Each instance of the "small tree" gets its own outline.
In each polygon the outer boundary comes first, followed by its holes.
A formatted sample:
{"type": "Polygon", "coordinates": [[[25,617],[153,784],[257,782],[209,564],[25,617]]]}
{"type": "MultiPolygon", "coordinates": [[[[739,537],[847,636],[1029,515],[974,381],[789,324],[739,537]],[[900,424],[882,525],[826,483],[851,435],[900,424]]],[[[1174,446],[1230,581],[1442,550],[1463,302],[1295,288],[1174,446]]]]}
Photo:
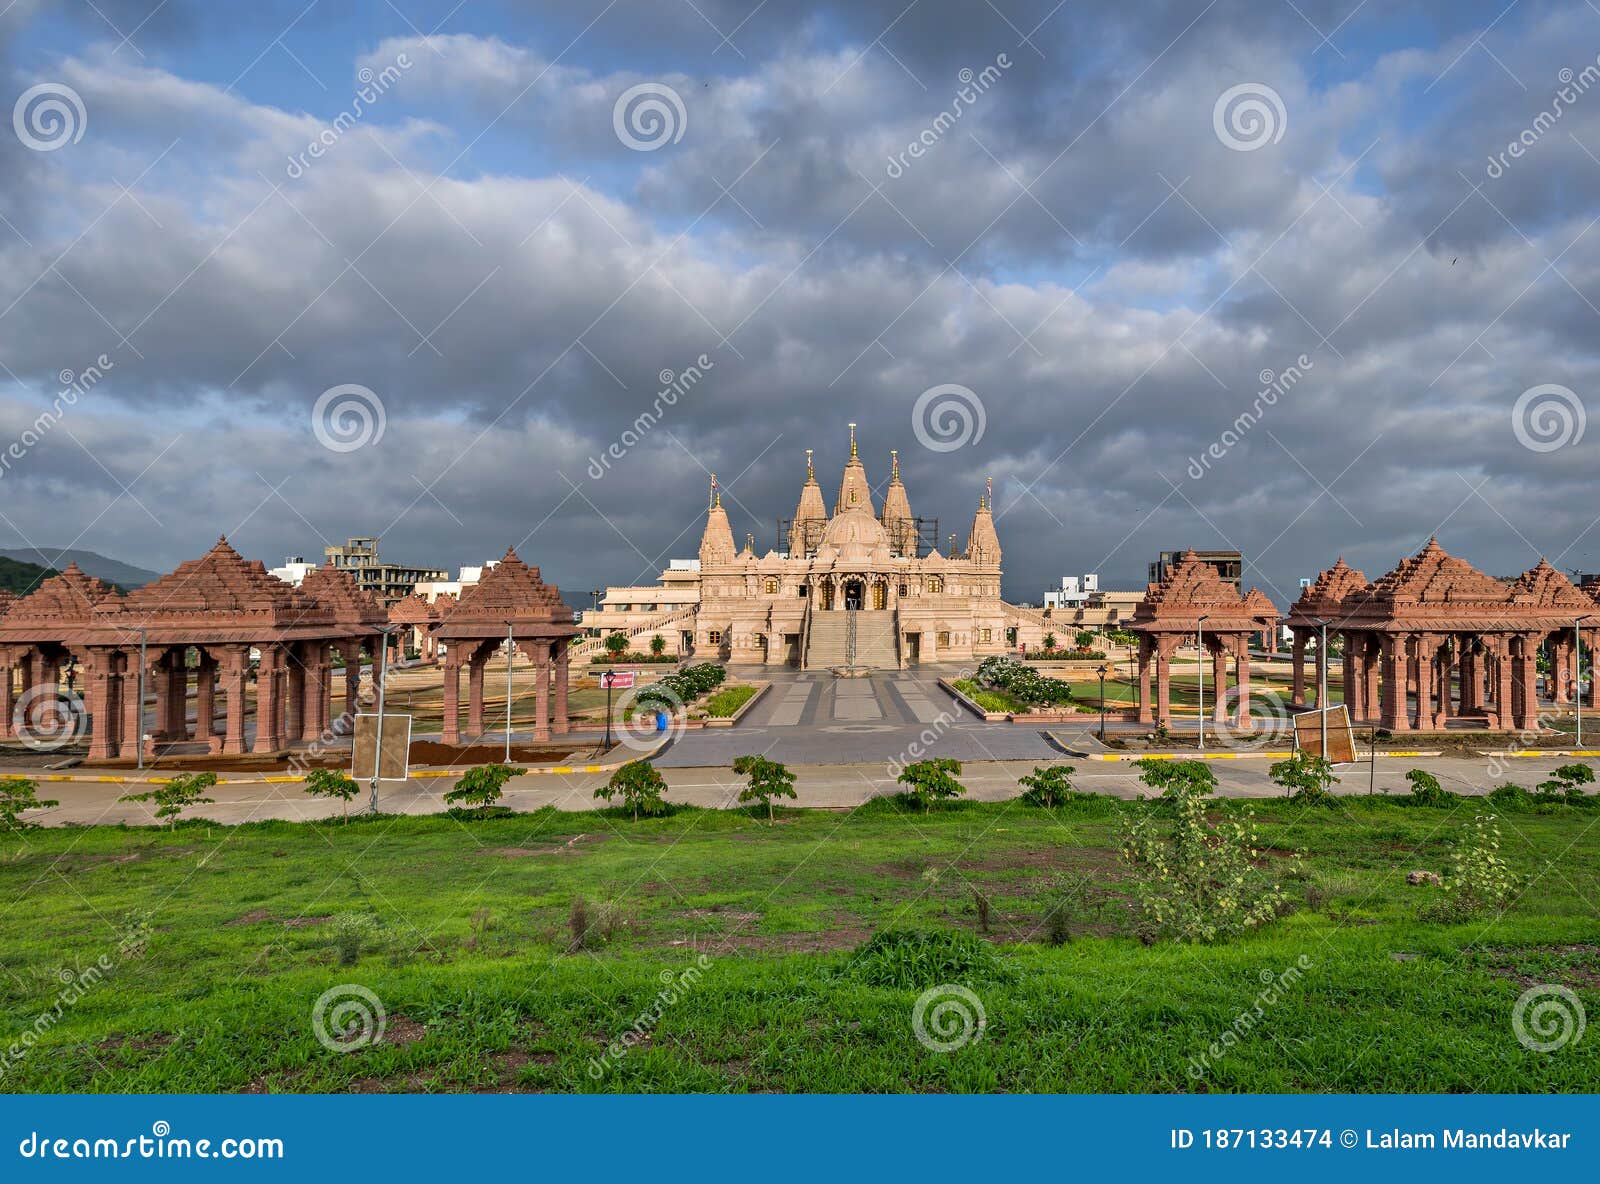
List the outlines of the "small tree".
{"type": "Polygon", "coordinates": [[[1159,760],[1147,758],[1134,762],[1134,767],[1140,770],[1140,780],[1150,788],[1161,791],[1163,798],[1170,800],[1190,794],[1206,795],[1213,793],[1217,785],[1217,778],[1208,764],[1198,760],[1159,760]]]}
{"type": "Polygon", "coordinates": [[[626,763],[613,773],[607,784],[594,791],[594,797],[610,802],[615,797],[620,797],[622,806],[632,812],[633,818],[636,822],[641,813],[648,817],[666,814],[667,805],[663,799],[666,784],[659,770],[646,760],[641,759],[626,763]]]}
{"type": "Polygon", "coordinates": [[[41,800],[36,798],[37,782],[28,778],[0,779],[0,830],[12,830],[16,831],[36,829],[40,824],[19,817],[24,811],[59,806],[59,800],[41,800]]]}
{"type": "Polygon", "coordinates": [[[1432,919],[1452,923],[1470,920],[1490,911],[1499,912],[1509,906],[1519,882],[1500,853],[1501,832],[1495,815],[1477,815],[1462,827],[1445,876],[1443,897],[1424,914],[1432,919]]]}
{"type": "Polygon", "coordinates": [[[759,802],[765,805],[770,822],[774,821],[773,798],[798,799],[794,788],[795,774],[780,762],[770,760],[761,755],[746,755],[735,758],[732,768],[736,774],[748,777],[748,785],[740,792],[738,800],[742,803],[759,802]]]}
{"type": "Polygon", "coordinates": [[[1094,632],[1089,630],[1081,630],[1076,633],[1075,639],[1077,647],[1082,650],[1090,649],[1093,644],[1096,636],[1094,632]]]}
{"type": "Polygon", "coordinates": [[[1581,800],[1584,796],[1583,786],[1594,781],[1595,777],[1592,767],[1583,763],[1573,763],[1556,768],[1552,771],[1551,778],[1538,784],[1537,789],[1541,797],[1561,797],[1570,800],[1581,800]]]}
{"type": "Polygon", "coordinates": [[[961,762],[952,758],[935,758],[907,764],[899,776],[897,781],[908,786],[907,794],[921,805],[925,813],[934,802],[960,797],[966,793],[966,788],[956,777],[962,770],[961,762]]]}
{"type": "Polygon", "coordinates": [[[1443,789],[1437,777],[1423,769],[1411,769],[1405,776],[1411,787],[1410,793],[1412,802],[1417,805],[1433,807],[1449,806],[1454,800],[1452,795],[1443,789]]]}
{"type": "Polygon", "coordinates": [[[1070,765],[1036,766],[1032,773],[1019,778],[1019,784],[1026,787],[1021,800],[1031,805],[1049,808],[1060,806],[1074,795],[1070,780],[1075,767],[1070,765]]]}
{"type": "Polygon", "coordinates": [[[307,770],[303,791],[311,796],[336,798],[341,801],[344,817],[348,818],[349,803],[360,793],[360,787],[354,780],[340,770],[321,768],[307,770]]]}
{"type": "Polygon", "coordinates": [[[1331,764],[1325,757],[1305,752],[1297,752],[1293,756],[1269,766],[1269,777],[1275,784],[1284,789],[1286,796],[1298,802],[1313,804],[1325,804],[1333,800],[1329,788],[1339,780],[1333,772],[1331,764]]]}
{"type": "Polygon", "coordinates": [[[621,632],[613,632],[604,639],[603,645],[607,652],[614,658],[620,657],[628,648],[628,637],[621,632]]]}
{"type": "Polygon", "coordinates": [[[659,657],[663,655],[666,648],[666,640],[661,634],[654,634],[649,643],[649,651],[652,656],[659,657]]]}
{"type": "Polygon", "coordinates": [[[526,773],[526,769],[506,765],[502,763],[488,763],[469,770],[455,783],[455,787],[444,795],[444,801],[453,806],[460,805],[475,808],[478,814],[486,815],[502,796],[504,786],[511,778],[526,773]]]}
{"type": "Polygon", "coordinates": [[[182,812],[192,806],[212,803],[214,799],[204,796],[202,791],[217,784],[216,774],[212,772],[179,775],[151,791],[123,796],[118,800],[132,802],[153,802],[156,806],[155,815],[158,820],[166,820],[170,828],[174,828],[182,812]]]}
{"type": "Polygon", "coordinates": [[[1056,635],[1052,632],[1046,632],[1042,638],[1042,646],[1045,651],[1052,651],[1055,649],[1057,640],[1056,635]]]}

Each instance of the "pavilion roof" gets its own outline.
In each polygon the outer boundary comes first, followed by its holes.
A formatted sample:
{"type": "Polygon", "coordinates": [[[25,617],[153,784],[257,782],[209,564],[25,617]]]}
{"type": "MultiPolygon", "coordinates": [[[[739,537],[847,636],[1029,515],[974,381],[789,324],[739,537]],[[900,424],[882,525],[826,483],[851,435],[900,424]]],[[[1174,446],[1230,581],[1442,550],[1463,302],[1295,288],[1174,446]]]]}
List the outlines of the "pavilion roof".
{"type": "Polygon", "coordinates": [[[464,589],[457,603],[441,613],[441,634],[444,638],[503,637],[509,625],[518,637],[563,637],[577,634],[572,611],[561,599],[559,589],[543,582],[538,567],[526,565],[509,547],[504,558],[492,568],[484,571],[479,583],[464,589]]]}
{"type": "Polygon", "coordinates": [[[421,594],[413,592],[389,607],[386,617],[389,623],[425,626],[437,623],[441,617],[444,608],[436,603],[431,603],[421,594]]]}
{"type": "Polygon", "coordinates": [[[370,592],[360,588],[351,574],[328,565],[308,571],[300,586],[300,591],[325,608],[331,610],[335,623],[351,631],[380,632],[392,618],[378,599],[370,592]]]}
{"type": "Polygon", "coordinates": [[[87,575],[73,562],[60,572],[42,581],[34,590],[12,602],[0,622],[0,639],[15,642],[82,640],[77,635],[89,627],[97,607],[105,603],[122,601],[122,595],[99,579],[87,575]]]}
{"type": "Polygon", "coordinates": [[[1277,609],[1265,594],[1253,587],[1244,597],[1224,580],[1214,566],[1202,560],[1190,548],[1170,567],[1162,580],[1148,585],[1146,594],[1127,622],[1132,629],[1153,632],[1191,632],[1201,626],[1200,617],[1206,618],[1202,627],[1209,633],[1252,632],[1268,627],[1277,616],[1277,609]]]}
{"type": "Polygon", "coordinates": [[[1310,624],[1322,620],[1331,623],[1342,614],[1346,605],[1367,594],[1370,586],[1363,572],[1348,566],[1341,555],[1333,566],[1321,572],[1316,580],[1303,590],[1285,618],[1289,624],[1310,624]]]}

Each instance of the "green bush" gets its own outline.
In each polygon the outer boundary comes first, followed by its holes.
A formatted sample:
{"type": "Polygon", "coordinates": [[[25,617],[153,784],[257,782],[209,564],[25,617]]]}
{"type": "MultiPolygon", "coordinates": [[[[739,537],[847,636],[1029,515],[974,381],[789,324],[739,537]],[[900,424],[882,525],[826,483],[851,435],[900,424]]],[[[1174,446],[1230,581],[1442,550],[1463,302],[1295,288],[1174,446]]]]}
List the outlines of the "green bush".
{"type": "Polygon", "coordinates": [[[670,710],[689,703],[719,686],[725,679],[725,667],[715,663],[702,663],[687,666],[666,675],[657,682],[643,689],[634,700],[640,710],[663,709],[670,710]]]}
{"type": "Polygon", "coordinates": [[[1509,782],[1497,787],[1486,796],[1487,800],[1500,810],[1506,812],[1519,812],[1531,809],[1535,803],[1534,797],[1523,787],[1509,782]]]}
{"type": "Polygon", "coordinates": [[[976,671],[976,679],[980,683],[1003,691],[1019,702],[1032,705],[1048,706],[1072,702],[1071,685],[1062,680],[1045,677],[1023,663],[1007,657],[995,656],[982,661],[976,671]]]}
{"type": "Polygon", "coordinates": [[[897,781],[907,786],[907,796],[916,802],[926,812],[936,802],[960,797],[966,793],[966,788],[956,777],[962,770],[961,762],[952,758],[933,758],[909,764],[901,771],[897,781]]]}
{"type": "Polygon", "coordinates": [[[360,787],[354,780],[340,770],[321,768],[308,770],[305,776],[304,792],[311,796],[336,798],[341,801],[344,816],[348,818],[349,803],[360,793],[360,787]]]}
{"type": "Polygon", "coordinates": [[[1072,789],[1070,777],[1075,771],[1075,766],[1067,765],[1036,766],[1032,772],[1020,778],[1018,783],[1026,788],[1021,796],[1027,804],[1048,808],[1055,808],[1071,800],[1090,798],[1096,795],[1078,793],[1072,789]]]}
{"type": "Polygon", "coordinates": [[[748,777],[748,785],[740,792],[738,800],[742,803],[758,802],[765,806],[770,823],[774,817],[773,798],[797,799],[794,788],[795,774],[781,763],[759,755],[745,755],[735,758],[732,767],[735,774],[748,777]]]}
{"type": "Polygon", "coordinates": [[[635,821],[642,815],[659,816],[667,813],[667,805],[662,796],[666,789],[664,778],[653,764],[641,759],[629,762],[616,770],[606,785],[594,790],[594,798],[609,801],[620,796],[622,808],[630,810],[635,821]]]}
{"type": "Polygon", "coordinates": [[[1217,786],[1217,778],[1207,762],[1196,760],[1177,760],[1145,758],[1133,763],[1133,767],[1140,769],[1140,780],[1150,788],[1161,791],[1163,799],[1171,801],[1190,794],[1212,794],[1217,786]]]}
{"type": "Polygon", "coordinates": [[[1452,806],[1459,800],[1457,796],[1443,789],[1436,776],[1424,770],[1413,769],[1407,772],[1406,777],[1411,786],[1409,802],[1414,805],[1425,807],[1444,808],[1452,806]]]}
{"type": "Polygon", "coordinates": [[[1331,804],[1335,799],[1329,788],[1338,781],[1330,762],[1324,757],[1304,752],[1297,752],[1293,756],[1269,766],[1269,777],[1292,800],[1306,804],[1331,804]]]}
{"type": "Polygon", "coordinates": [[[941,984],[1008,977],[1007,969],[988,944],[969,933],[946,930],[902,930],[881,931],[857,948],[848,966],[849,973],[859,980],[874,986],[919,990],[941,984]]]}
{"type": "Polygon", "coordinates": [[[18,831],[37,828],[40,824],[19,817],[25,811],[59,806],[59,800],[41,800],[36,797],[37,782],[27,778],[0,778],[0,830],[18,831]]]}
{"type": "Polygon", "coordinates": [[[620,632],[614,632],[604,638],[603,646],[611,655],[620,655],[628,649],[628,637],[620,632]]]}
{"type": "Polygon", "coordinates": [[[1554,800],[1572,804],[1586,805],[1590,803],[1582,787],[1594,781],[1594,772],[1589,765],[1582,763],[1573,763],[1556,768],[1549,779],[1538,784],[1537,795],[1540,800],[1554,800]]]}
{"type": "Polygon", "coordinates": [[[1515,895],[1519,881],[1500,854],[1501,832],[1495,816],[1479,814],[1463,826],[1458,836],[1444,880],[1442,897],[1423,912],[1426,918],[1449,923],[1459,923],[1503,911],[1515,895]]]}
{"type": "Polygon", "coordinates": [[[376,920],[368,914],[348,912],[335,915],[332,919],[329,932],[329,943],[334,949],[339,966],[354,966],[364,950],[375,944],[379,930],[376,920]]]}
{"type": "Polygon", "coordinates": [[[502,763],[488,763],[469,770],[455,783],[455,787],[444,795],[444,801],[453,807],[464,807],[472,809],[481,816],[486,816],[502,797],[504,784],[512,778],[526,773],[527,769],[509,766],[502,763]]]}
{"type": "Polygon", "coordinates": [[[1169,786],[1168,805],[1175,818],[1141,801],[1126,814],[1119,840],[1123,860],[1132,872],[1132,888],[1141,937],[1150,942],[1161,936],[1180,942],[1209,942],[1229,938],[1260,926],[1277,917],[1289,899],[1273,876],[1255,865],[1259,855],[1253,822],[1224,818],[1213,825],[1206,819],[1205,791],[1194,784],[1169,786]]]}

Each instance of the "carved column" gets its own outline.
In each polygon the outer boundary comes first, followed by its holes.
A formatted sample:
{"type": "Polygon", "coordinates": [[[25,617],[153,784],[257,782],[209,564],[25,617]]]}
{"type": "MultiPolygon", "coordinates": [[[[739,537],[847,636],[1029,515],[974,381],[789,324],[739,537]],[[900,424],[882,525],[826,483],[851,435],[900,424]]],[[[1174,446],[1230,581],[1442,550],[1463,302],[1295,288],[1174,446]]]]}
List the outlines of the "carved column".
{"type": "Polygon", "coordinates": [[[1367,634],[1364,639],[1361,663],[1364,685],[1362,701],[1366,719],[1376,719],[1379,713],[1380,693],[1381,643],[1377,634],[1367,634]]]}
{"type": "Polygon", "coordinates": [[[116,755],[116,727],[113,688],[114,678],[111,661],[111,652],[97,648],[88,650],[85,666],[87,708],[92,722],[88,750],[88,760],[104,760],[116,755]]]}
{"type": "Polygon", "coordinates": [[[305,647],[299,644],[291,644],[285,648],[286,666],[286,694],[284,739],[287,744],[303,738],[306,720],[306,692],[305,647]]]}
{"type": "Polygon", "coordinates": [[[1227,687],[1227,650],[1222,638],[1218,637],[1214,642],[1208,645],[1211,668],[1211,680],[1213,691],[1211,708],[1213,722],[1224,725],[1227,721],[1226,701],[1227,687]]]}
{"type": "Polygon", "coordinates": [[[215,660],[208,652],[202,651],[196,671],[195,719],[194,736],[196,740],[207,742],[212,750],[216,751],[214,722],[215,712],[215,681],[217,665],[215,660]]]}
{"type": "Polygon", "coordinates": [[[1569,688],[1572,678],[1571,672],[1572,646],[1569,638],[1556,637],[1551,644],[1551,691],[1550,698],[1556,705],[1565,705],[1570,703],[1569,688]]]}
{"type": "Polygon", "coordinates": [[[162,742],[171,739],[171,712],[172,685],[170,661],[170,651],[158,651],[146,671],[147,682],[153,683],[155,701],[154,708],[154,722],[151,732],[153,742],[162,742]]]}
{"type": "Polygon", "coordinates": [[[1158,726],[1167,727],[1171,726],[1170,679],[1170,664],[1172,651],[1176,648],[1176,639],[1168,635],[1158,635],[1156,646],[1156,722],[1158,726]]]}
{"type": "Polygon", "coordinates": [[[1364,652],[1364,641],[1358,633],[1345,632],[1343,641],[1342,682],[1343,699],[1352,722],[1364,718],[1363,701],[1363,676],[1362,663],[1364,652]]]}
{"type": "Polygon", "coordinates": [[[14,682],[15,671],[8,657],[4,665],[0,665],[0,738],[10,738],[14,735],[13,715],[15,710],[16,698],[14,682]]]}
{"type": "Polygon", "coordinates": [[[555,643],[555,672],[553,732],[561,736],[569,731],[568,693],[569,689],[569,642],[564,639],[555,643]]]}
{"type": "Polygon", "coordinates": [[[222,748],[223,754],[242,754],[245,750],[245,706],[246,684],[249,667],[249,646],[229,646],[224,650],[222,658],[222,683],[226,698],[226,718],[222,748]]]}
{"type": "Polygon", "coordinates": [[[276,644],[264,644],[259,647],[260,657],[257,669],[256,696],[256,733],[253,751],[259,754],[275,752],[281,745],[281,732],[280,665],[282,661],[282,651],[276,644]]]}
{"type": "Polygon", "coordinates": [[[468,717],[467,734],[472,737],[482,736],[484,729],[483,718],[484,714],[483,695],[484,670],[487,658],[485,651],[487,642],[476,646],[468,658],[468,717]]]}
{"type": "Polygon", "coordinates": [[[459,682],[460,668],[457,656],[460,649],[459,643],[451,642],[443,664],[443,706],[441,742],[448,745],[459,744],[459,682]]]}
{"type": "MultiPolygon", "coordinates": [[[[303,714],[302,725],[298,738],[303,741],[316,742],[322,735],[327,725],[324,713],[326,705],[326,674],[327,646],[324,641],[308,643],[302,647],[303,673],[303,714]]],[[[291,732],[291,739],[297,738],[291,732]]]]}
{"type": "Polygon", "coordinates": [[[1238,730],[1246,732],[1253,730],[1254,725],[1250,712],[1250,662],[1249,635],[1244,635],[1239,640],[1235,660],[1236,673],[1235,677],[1238,695],[1235,725],[1238,730]]]}
{"type": "Polygon", "coordinates": [[[348,734],[353,734],[355,717],[360,709],[360,689],[362,654],[362,643],[358,640],[348,640],[340,642],[339,649],[345,663],[345,706],[343,715],[344,731],[348,734]]]}
{"type": "Polygon", "coordinates": [[[1292,632],[1291,658],[1292,666],[1292,682],[1291,707],[1304,707],[1306,703],[1305,653],[1308,639],[1307,631],[1296,627],[1292,632]]]}
{"type": "Polygon", "coordinates": [[[1154,723],[1153,707],[1151,699],[1151,661],[1154,648],[1148,635],[1140,634],[1138,638],[1138,720],[1142,723],[1154,723]]]}
{"type": "Polygon", "coordinates": [[[536,702],[534,737],[535,741],[548,741],[550,737],[549,706],[549,693],[551,657],[551,647],[548,643],[536,642],[537,654],[535,659],[536,679],[536,702]]]}
{"type": "Polygon", "coordinates": [[[1380,726],[1393,732],[1410,730],[1407,690],[1408,681],[1407,656],[1409,637],[1404,634],[1384,634],[1380,643],[1382,656],[1382,680],[1380,696],[1380,726]]]}
{"type": "Polygon", "coordinates": [[[1436,666],[1435,655],[1436,638],[1428,634],[1417,634],[1415,644],[1416,686],[1417,690],[1416,725],[1419,730],[1427,730],[1433,726],[1433,680],[1436,666]]]}
{"type": "Polygon", "coordinates": [[[1513,671],[1512,640],[1508,635],[1495,638],[1494,658],[1495,708],[1499,728],[1509,730],[1515,727],[1513,708],[1514,693],[1513,688],[1513,671]]]}
{"type": "Polygon", "coordinates": [[[1540,729],[1537,695],[1537,663],[1538,635],[1520,635],[1514,643],[1514,665],[1513,678],[1516,689],[1514,696],[1515,726],[1520,730],[1534,732],[1540,729]]]}

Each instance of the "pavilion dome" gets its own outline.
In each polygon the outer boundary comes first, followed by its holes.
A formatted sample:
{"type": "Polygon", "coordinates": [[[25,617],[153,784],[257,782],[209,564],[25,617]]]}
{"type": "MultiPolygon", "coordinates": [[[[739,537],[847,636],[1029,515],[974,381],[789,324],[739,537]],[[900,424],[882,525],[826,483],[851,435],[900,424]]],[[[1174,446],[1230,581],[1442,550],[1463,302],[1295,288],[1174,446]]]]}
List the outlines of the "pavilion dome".
{"type": "Polygon", "coordinates": [[[868,559],[878,548],[887,548],[889,544],[887,531],[868,509],[849,509],[836,514],[828,524],[822,540],[823,545],[837,549],[842,559],[868,559]]]}

